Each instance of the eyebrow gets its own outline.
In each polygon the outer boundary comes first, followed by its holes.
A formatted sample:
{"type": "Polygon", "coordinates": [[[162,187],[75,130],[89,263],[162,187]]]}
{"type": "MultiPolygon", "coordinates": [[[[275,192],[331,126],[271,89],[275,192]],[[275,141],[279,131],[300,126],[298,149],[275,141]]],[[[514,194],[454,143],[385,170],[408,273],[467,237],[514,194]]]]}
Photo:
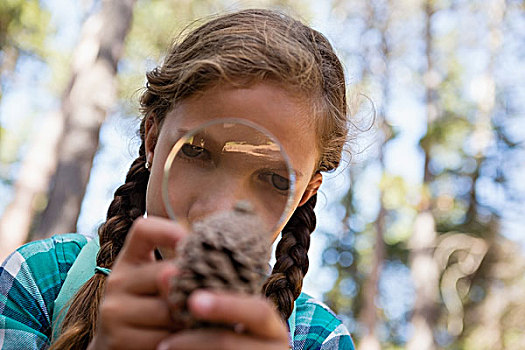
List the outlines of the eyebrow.
{"type": "Polygon", "coordinates": [[[178,127],[177,129],[176,127],[176,131],[175,135],[177,136],[177,140],[174,141],[177,142],[183,135],[187,134],[190,130],[191,129],[178,127]]]}
{"type": "MultiPolygon", "coordinates": [[[[177,133],[176,134],[177,138],[174,144],[184,135],[188,133],[191,129],[181,127],[177,127],[179,128],[176,128],[177,133]]],[[[303,173],[296,169],[290,167],[291,169],[294,173],[297,179],[304,177],[303,173]]],[[[288,171],[288,167],[286,166],[287,162],[278,162],[282,164],[282,170],[284,170],[288,171]]],[[[209,135],[206,137],[213,143],[218,144],[218,143],[214,138],[209,135]]],[[[193,136],[196,136],[200,134],[197,134],[193,136]]]]}
{"type": "MultiPolygon", "coordinates": [[[[275,167],[269,168],[272,170],[288,171],[289,168],[288,167],[287,167],[285,162],[277,162],[277,166],[275,167]]],[[[302,178],[303,176],[303,174],[299,171],[293,168],[290,168],[294,173],[296,178],[302,178]]],[[[268,162],[271,163],[273,162],[268,162]]],[[[275,163],[274,161],[273,163],[275,163]]]]}

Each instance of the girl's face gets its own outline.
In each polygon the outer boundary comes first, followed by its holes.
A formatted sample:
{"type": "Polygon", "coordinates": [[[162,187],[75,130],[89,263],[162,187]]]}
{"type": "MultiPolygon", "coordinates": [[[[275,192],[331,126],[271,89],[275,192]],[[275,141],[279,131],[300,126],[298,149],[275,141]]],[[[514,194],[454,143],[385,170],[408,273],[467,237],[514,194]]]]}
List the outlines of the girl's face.
{"type": "MultiPolygon", "coordinates": [[[[311,110],[306,103],[274,83],[264,82],[245,88],[237,88],[226,85],[219,85],[186,99],[177,105],[166,117],[160,128],[152,118],[146,121],[146,158],[152,164],[146,199],[147,213],[151,215],[166,217],[168,216],[162,200],[162,184],[164,163],[173,146],[185,132],[217,118],[240,118],[259,124],[273,134],[282,145],[296,174],[296,191],[293,200],[293,208],[303,204],[316,193],[322,181],[320,173],[313,174],[318,159],[317,138],[311,110]]],[[[209,186],[204,190],[201,185],[192,186],[190,181],[177,187],[172,204],[177,215],[184,217],[191,223],[223,208],[232,208],[239,199],[239,193],[244,191],[235,189],[238,185],[233,177],[223,177],[220,186],[209,186]]],[[[291,211],[284,223],[272,235],[271,240],[275,239],[292,213],[291,211]]]]}

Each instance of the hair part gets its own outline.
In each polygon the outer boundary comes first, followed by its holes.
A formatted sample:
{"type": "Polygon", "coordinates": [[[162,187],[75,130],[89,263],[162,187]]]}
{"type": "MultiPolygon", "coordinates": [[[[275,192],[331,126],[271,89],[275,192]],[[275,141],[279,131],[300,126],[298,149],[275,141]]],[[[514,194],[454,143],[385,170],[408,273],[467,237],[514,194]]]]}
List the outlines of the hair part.
{"type": "MultiPolygon", "coordinates": [[[[301,96],[312,105],[312,116],[318,138],[319,159],[315,171],[331,171],[339,165],[348,130],[345,78],[342,66],[329,42],[323,35],[291,17],[276,11],[252,9],[229,14],[215,18],[190,32],[180,41],[173,44],[165,58],[163,64],[147,73],[146,88],[140,100],[143,117],[140,128],[141,144],[138,157],[133,163],[123,184],[116,192],[108,211],[106,222],[99,228],[100,250],[97,257],[97,266],[110,268],[118,255],[133,221],[145,213],[145,199],[149,173],[145,168],[144,128],[147,118],[154,118],[160,127],[169,111],[186,98],[220,84],[227,84],[237,87],[246,87],[259,82],[268,81],[274,82],[296,95],[301,96]]],[[[288,319],[293,309],[293,303],[301,292],[303,279],[308,269],[308,252],[311,232],[315,229],[315,195],[308,202],[296,210],[283,230],[282,237],[277,249],[277,261],[272,273],[264,287],[264,294],[275,303],[283,319],[288,319]]],[[[88,344],[95,331],[98,307],[105,284],[104,276],[94,275],[75,296],[63,324],[61,335],[55,344],[88,344]]]]}

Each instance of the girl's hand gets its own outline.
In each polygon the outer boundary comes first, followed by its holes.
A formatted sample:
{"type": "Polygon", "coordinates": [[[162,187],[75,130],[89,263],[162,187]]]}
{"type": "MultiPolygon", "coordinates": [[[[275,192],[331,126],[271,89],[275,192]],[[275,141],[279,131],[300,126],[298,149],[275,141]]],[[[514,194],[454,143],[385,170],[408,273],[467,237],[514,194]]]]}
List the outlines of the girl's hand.
{"type": "Polygon", "coordinates": [[[184,330],[174,334],[160,343],[157,350],[180,349],[195,350],[199,349],[214,350],[226,349],[230,350],[239,349],[248,349],[252,350],[263,349],[271,349],[280,350],[289,349],[287,327],[281,320],[278,314],[269,301],[259,296],[251,296],[202,291],[196,291],[189,297],[189,308],[193,315],[199,320],[231,325],[234,330],[215,328],[209,328],[190,330],[184,330]]]}
{"type": "Polygon", "coordinates": [[[173,263],[168,261],[155,261],[154,254],[154,248],[161,246],[173,248],[186,233],[181,227],[166,219],[151,217],[136,220],[129,232],[124,245],[107,280],[105,292],[100,306],[96,333],[88,349],[155,349],[161,340],[170,334],[170,330],[172,323],[165,297],[161,296],[161,291],[166,289],[168,279],[176,273],[173,263]]]}

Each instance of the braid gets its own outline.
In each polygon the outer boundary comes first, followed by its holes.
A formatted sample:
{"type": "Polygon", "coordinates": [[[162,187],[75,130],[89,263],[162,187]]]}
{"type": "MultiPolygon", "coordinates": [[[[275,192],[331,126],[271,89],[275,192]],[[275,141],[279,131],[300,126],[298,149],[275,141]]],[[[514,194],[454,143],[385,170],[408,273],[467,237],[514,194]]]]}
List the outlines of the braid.
{"type": "MultiPolygon", "coordinates": [[[[139,156],[132,164],[128,172],[124,183],[115,191],[114,198],[109,207],[106,222],[101,225],[98,231],[100,247],[96,262],[97,266],[111,268],[124,243],[125,238],[134,220],[145,213],[145,195],[150,173],[145,167],[145,145],[143,141],[139,150],[139,156]]],[[[50,349],[86,349],[93,336],[97,319],[98,309],[104,290],[106,278],[100,274],[95,274],[82,286],[69,303],[70,307],[64,318],[61,329],[62,333],[50,349]]]]}
{"type": "Polygon", "coordinates": [[[139,157],[132,164],[126,178],[125,183],[118,188],[115,192],[114,198],[109,207],[106,222],[100,226],[98,233],[101,248],[97,257],[97,266],[111,268],[113,262],[123,246],[125,238],[134,220],[145,213],[146,205],[146,201],[145,197],[149,176],[149,172],[145,167],[146,158],[145,155],[145,146],[143,142],[139,150],[139,157]]]}
{"type": "Polygon", "coordinates": [[[276,261],[271,275],[265,283],[263,287],[264,294],[276,304],[283,320],[287,320],[290,316],[293,310],[294,301],[298,298],[301,292],[303,283],[303,279],[307,272],[309,267],[308,251],[310,244],[310,234],[315,229],[316,223],[316,218],[314,209],[318,195],[314,195],[303,205],[297,208],[292,216],[282,231],[282,237],[277,246],[276,253],[276,261]]]}

